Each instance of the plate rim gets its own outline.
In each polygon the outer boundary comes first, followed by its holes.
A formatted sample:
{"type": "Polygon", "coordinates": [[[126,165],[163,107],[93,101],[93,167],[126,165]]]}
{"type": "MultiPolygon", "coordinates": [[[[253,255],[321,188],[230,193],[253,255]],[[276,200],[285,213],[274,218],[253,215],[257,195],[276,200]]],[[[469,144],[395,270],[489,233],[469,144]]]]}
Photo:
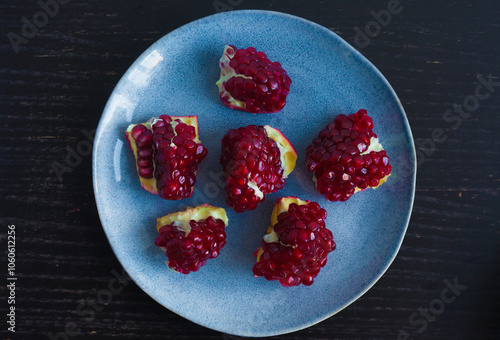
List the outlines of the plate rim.
{"type": "Polygon", "coordinates": [[[229,333],[240,336],[257,337],[273,336],[287,334],[311,327],[329,318],[343,310],[361,297],[377,283],[389,268],[399,252],[408,228],[413,208],[415,196],[417,165],[416,150],[413,136],[407,115],[395,91],[383,74],[367,58],[341,37],[331,30],[315,22],[295,15],[277,11],[254,9],[242,9],[217,13],[202,17],[187,23],[165,34],[153,43],[135,59],[114,87],[101,114],[95,134],[92,155],[92,180],[95,200],[100,222],[114,255],[127,274],[142,291],[163,307],[193,323],[222,333],[227,332],[210,325],[206,325],[188,318],[164,305],[154,298],[145,288],[135,274],[129,273],[128,268],[115,250],[115,245],[111,240],[103,221],[103,205],[100,201],[97,188],[97,181],[98,175],[96,171],[97,163],[97,154],[100,140],[103,135],[103,125],[113,97],[121,85],[126,82],[127,76],[139,65],[141,60],[150,53],[159,42],[170,35],[183,30],[187,26],[194,25],[204,20],[231,15],[248,13],[255,14],[280,16],[305,23],[329,35],[355,56],[360,63],[375,73],[389,91],[399,110],[398,114],[402,119],[405,133],[409,140],[408,151],[409,161],[413,164],[410,185],[411,193],[403,229],[399,236],[398,242],[392,246],[391,256],[385,260],[382,266],[376,272],[375,277],[341,308],[294,327],[289,327],[276,331],[245,333],[236,331],[229,333]]]}

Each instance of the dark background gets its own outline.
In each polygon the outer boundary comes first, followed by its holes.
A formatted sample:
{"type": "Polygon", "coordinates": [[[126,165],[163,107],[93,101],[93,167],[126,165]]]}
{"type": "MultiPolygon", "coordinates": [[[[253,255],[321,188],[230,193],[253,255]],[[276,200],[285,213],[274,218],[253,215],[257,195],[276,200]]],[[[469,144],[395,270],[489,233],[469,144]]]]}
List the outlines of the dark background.
{"type": "MultiPolygon", "coordinates": [[[[91,155],[85,155],[58,179],[53,169],[56,164],[65,164],[69,148],[75,149],[86,138],[83,131],[95,129],[108,98],[119,79],[136,58],[152,43],[174,29],[191,21],[217,12],[213,1],[122,1],[73,0],[61,6],[57,14],[15,53],[8,38],[8,32],[21,34],[23,16],[31,20],[40,9],[36,0],[1,0],[0,5],[0,178],[1,258],[0,309],[3,316],[7,313],[7,225],[16,224],[16,334],[7,332],[7,324],[1,319],[2,338],[25,339],[42,339],[76,325],[82,339],[238,339],[196,325],[169,311],[151,299],[130,280],[123,281],[124,287],[107,305],[97,304],[95,314],[78,315],[79,308],[88,309],[113,277],[112,271],[122,271],[104,235],[96,209],[91,180],[91,155]]],[[[412,339],[498,339],[500,335],[499,287],[500,273],[499,201],[500,189],[500,135],[500,86],[496,86],[488,99],[481,100],[477,109],[455,121],[444,120],[443,114],[475,93],[481,76],[500,83],[500,3],[496,1],[402,1],[403,9],[364,47],[358,49],[385,75],[396,91],[407,113],[420,152],[415,203],[409,227],[399,254],[385,275],[363,296],[340,313],[310,328],[280,337],[286,339],[376,338],[397,339],[400,329],[412,334],[412,339]],[[410,315],[440,299],[446,280],[468,287],[429,322],[419,316],[410,324],[410,315]],[[430,138],[442,128],[447,139],[432,143],[430,138]]],[[[354,46],[355,27],[362,29],[373,19],[370,11],[387,9],[387,1],[279,1],[221,0],[215,4],[231,4],[221,9],[270,9],[298,15],[329,28],[354,46]]]]}

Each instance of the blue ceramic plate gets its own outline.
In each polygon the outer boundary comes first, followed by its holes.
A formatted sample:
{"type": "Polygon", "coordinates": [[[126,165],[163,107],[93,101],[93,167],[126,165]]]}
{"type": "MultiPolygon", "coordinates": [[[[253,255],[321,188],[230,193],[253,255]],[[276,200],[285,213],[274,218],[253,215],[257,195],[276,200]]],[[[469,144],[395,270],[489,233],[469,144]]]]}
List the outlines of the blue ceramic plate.
{"type": "Polygon", "coordinates": [[[382,74],[359,53],[331,31],[310,21],[282,13],[244,10],[218,14],[192,22],[166,35],[144,52],[125,74],[114,90],[103,113],[96,135],[93,158],[93,182],[98,209],[104,230],[117,257],[132,279],[151,297],[172,311],[198,324],[223,332],[244,336],[270,336],[299,330],[324,320],[351,304],[371,287],[387,269],[398,251],[407,227],[414,197],[415,177],[415,151],[408,122],[398,98],[382,74]],[[393,170],[388,182],[379,188],[358,193],[346,202],[328,202],[315,189],[311,175],[305,168],[305,148],[336,115],[355,112],[364,107],[373,118],[376,132],[390,157],[393,170]],[[258,248],[269,222],[273,205],[279,197],[290,195],[317,202],[328,211],[327,227],[331,229],[337,246],[312,286],[284,288],[278,282],[252,277],[253,252],[258,248]],[[133,156],[125,138],[125,130],[130,123],[138,123],[162,114],[181,115],[198,115],[201,140],[210,152],[199,168],[196,188],[192,197],[181,201],[166,201],[141,189],[135,168],[133,156]],[[281,130],[298,150],[297,166],[282,190],[270,195],[256,210],[237,214],[226,205],[219,160],[221,139],[228,129],[252,124],[268,124],[281,130]],[[229,109],[220,102],[216,85],[219,75],[218,61],[226,43],[241,47],[253,46],[267,53],[270,59],[280,61],[293,81],[286,107],[280,113],[255,115],[229,109]],[[228,213],[227,244],[217,259],[211,260],[197,272],[185,276],[166,269],[164,252],[152,244],[156,236],[156,218],[183,208],[205,203],[225,207],[228,213]]]}

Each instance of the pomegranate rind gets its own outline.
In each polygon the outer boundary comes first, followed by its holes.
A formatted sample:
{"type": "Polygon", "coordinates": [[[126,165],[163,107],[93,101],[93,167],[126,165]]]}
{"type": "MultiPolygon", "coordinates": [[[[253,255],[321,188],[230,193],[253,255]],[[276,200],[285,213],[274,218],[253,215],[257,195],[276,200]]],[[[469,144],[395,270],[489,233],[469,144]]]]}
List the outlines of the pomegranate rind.
{"type": "Polygon", "coordinates": [[[284,170],[284,178],[287,178],[290,173],[294,170],[296,164],[297,158],[297,152],[291,143],[284,135],[281,131],[268,125],[264,126],[269,138],[273,139],[277,144],[280,150],[281,163],[284,170]]]}
{"type": "MultiPolygon", "coordinates": [[[[154,117],[145,122],[137,124],[130,124],[126,131],[126,138],[132,151],[134,155],[136,170],[141,184],[141,188],[155,195],[158,195],[158,191],[155,178],[144,178],[139,175],[139,168],[137,164],[138,155],[137,152],[138,152],[137,143],[131,135],[132,131],[136,125],[144,125],[147,129],[151,129],[153,124],[160,118],[154,117]]],[[[196,115],[191,116],[170,116],[173,123],[175,120],[179,120],[187,125],[192,125],[195,129],[196,138],[194,140],[195,142],[200,143],[199,136],[198,119],[196,115]]],[[[194,185],[191,189],[191,195],[194,190],[194,185]]],[[[154,161],[152,166],[155,166],[154,161]]]]}
{"type": "Polygon", "coordinates": [[[157,230],[159,231],[163,226],[172,224],[176,221],[189,223],[190,220],[199,221],[204,220],[212,216],[215,220],[220,219],[224,221],[225,226],[229,225],[228,224],[228,218],[225,209],[207,204],[202,205],[197,207],[188,207],[186,210],[173,213],[164,216],[157,219],[157,230]]]}
{"type": "Polygon", "coordinates": [[[241,110],[246,111],[246,103],[238,100],[233,97],[225,88],[224,83],[233,77],[251,78],[241,74],[237,74],[233,68],[229,66],[230,60],[234,57],[236,53],[236,49],[234,46],[226,45],[224,48],[223,54],[219,62],[220,70],[221,68],[220,78],[216,84],[219,89],[219,93],[221,101],[227,106],[232,109],[241,110]]]}

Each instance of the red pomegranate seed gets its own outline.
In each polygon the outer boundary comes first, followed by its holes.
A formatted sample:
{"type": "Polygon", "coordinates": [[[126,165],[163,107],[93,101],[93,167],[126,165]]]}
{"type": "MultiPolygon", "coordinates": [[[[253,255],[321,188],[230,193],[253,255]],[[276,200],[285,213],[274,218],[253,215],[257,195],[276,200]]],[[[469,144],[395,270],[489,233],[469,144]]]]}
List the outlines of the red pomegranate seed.
{"type": "Polygon", "coordinates": [[[138,139],[142,133],[146,131],[146,130],[145,126],[141,125],[136,125],[132,130],[132,134],[131,132],[132,138],[134,138],[135,140],[139,140],[138,139]]]}

